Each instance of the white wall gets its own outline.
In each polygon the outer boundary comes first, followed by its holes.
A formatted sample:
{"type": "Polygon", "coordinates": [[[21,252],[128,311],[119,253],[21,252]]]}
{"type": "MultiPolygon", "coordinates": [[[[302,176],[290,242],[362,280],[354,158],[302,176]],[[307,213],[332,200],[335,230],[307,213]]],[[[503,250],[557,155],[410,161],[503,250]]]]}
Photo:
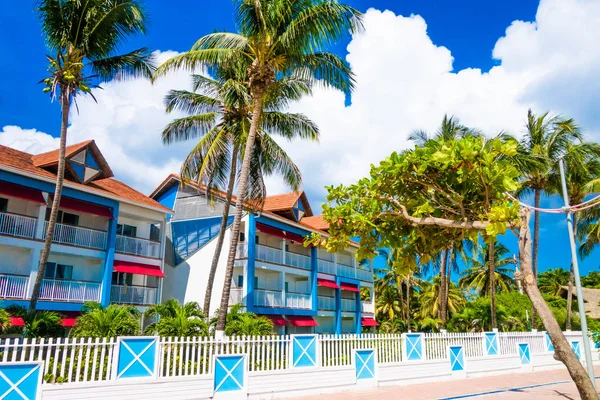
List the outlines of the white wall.
{"type": "Polygon", "coordinates": [[[81,257],[65,254],[51,253],[48,259],[48,262],[53,262],[73,266],[72,280],[77,280],[95,282],[102,282],[103,264],[102,260],[94,258],[81,257]]]}
{"type": "Polygon", "coordinates": [[[313,317],[316,321],[318,323],[318,327],[315,327],[315,333],[335,334],[335,317],[325,317],[319,316],[317,317],[313,317]]]}
{"type": "Polygon", "coordinates": [[[37,212],[40,204],[32,202],[19,199],[3,195],[0,195],[2,197],[8,199],[7,212],[12,213],[24,215],[37,218],[37,212]]]}
{"type": "Polygon", "coordinates": [[[118,219],[118,224],[124,224],[137,227],[136,232],[136,237],[146,239],[150,238],[150,229],[151,224],[150,222],[142,221],[136,219],[119,216],[118,219]]]}
{"type": "Polygon", "coordinates": [[[30,272],[29,258],[31,250],[27,248],[23,248],[10,246],[0,245],[0,274],[4,273],[8,274],[29,276],[30,272]]]}

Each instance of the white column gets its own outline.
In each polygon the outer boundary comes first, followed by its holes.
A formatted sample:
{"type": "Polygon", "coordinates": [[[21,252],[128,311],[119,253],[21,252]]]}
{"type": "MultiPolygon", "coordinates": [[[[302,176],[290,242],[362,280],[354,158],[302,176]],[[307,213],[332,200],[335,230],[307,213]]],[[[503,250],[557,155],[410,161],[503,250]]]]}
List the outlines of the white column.
{"type": "Polygon", "coordinates": [[[282,263],[283,265],[287,265],[286,262],[286,240],[284,239],[282,239],[282,245],[281,243],[282,253],[282,263]]]}
{"type": "Polygon", "coordinates": [[[41,254],[41,250],[37,248],[33,248],[30,252],[29,260],[30,268],[29,282],[27,292],[27,298],[31,298],[32,293],[36,278],[37,278],[40,259],[41,254]]]}
{"type": "Polygon", "coordinates": [[[165,215],[161,224],[160,228],[161,232],[160,243],[160,256],[162,263],[164,263],[164,259],[166,248],[166,238],[167,226],[166,215],[165,215]]]}
{"type": "MultiPolygon", "coordinates": [[[[47,206],[45,205],[40,205],[38,208],[38,212],[36,226],[35,238],[41,240],[42,240],[43,237],[45,232],[45,218],[47,206]]],[[[49,197],[47,193],[42,193],[44,198],[47,202],[49,201],[49,197]]]]}
{"type": "Polygon", "coordinates": [[[286,282],[285,275],[286,275],[285,272],[281,272],[281,283],[282,299],[283,303],[282,306],[285,307],[286,305],[286,299],[285,280],[286,282]]]}

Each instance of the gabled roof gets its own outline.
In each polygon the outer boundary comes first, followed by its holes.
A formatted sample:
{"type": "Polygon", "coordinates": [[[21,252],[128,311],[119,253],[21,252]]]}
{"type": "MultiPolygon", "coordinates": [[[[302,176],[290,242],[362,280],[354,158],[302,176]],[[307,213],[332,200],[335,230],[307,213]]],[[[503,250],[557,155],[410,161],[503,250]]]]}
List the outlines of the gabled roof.
{"type": "Polygon", "coordinates": [[[268,196],[265,199],[263,210],[272,212],[295,221],[301,221],[304,217],[309,217],[313,215],[311,207],[306,195],[304,192],[292,192],[290,193],[268,196]]]}
{"type": "MultiPolygon", "coordinates": [[[[144,207],[148,207],[164,213],[172,213],[172,211],[162,205],[149,197],[139,192],[122,182],[110,177],[106,178],[96,179],[86,184],[84,184],[71,180],[65,177],[64,187],[70,187],[76,190],[88,191],[100,196],[118,200],[144,207]]],[[[56,178],[56,174],[50,170],[37,165],[35,159],[41,165],[53,165],[50,161],[53,157],[52,152],[34,155],[5,146],[0,145],[0,169],[10,170],[44,180],[53,182],[56,178]]],[[[72,146],[68,146],[71,156],[77,153],[87,146],[92,146],[91,151],[99,151],[93,141],[88,141],[72,146]]],[[[112,177],[112,171],[109,170],[112,177]]]]}
{"type": "Polygon", "coordinates": [[[328,223],[324,220],[323,216],[319,215],[320,216],[316,216],[304,217],[300,222],[301,224],[309,227],[312,228],[324,231],[327,231],[329,228],[329,223],[328,223]]]}

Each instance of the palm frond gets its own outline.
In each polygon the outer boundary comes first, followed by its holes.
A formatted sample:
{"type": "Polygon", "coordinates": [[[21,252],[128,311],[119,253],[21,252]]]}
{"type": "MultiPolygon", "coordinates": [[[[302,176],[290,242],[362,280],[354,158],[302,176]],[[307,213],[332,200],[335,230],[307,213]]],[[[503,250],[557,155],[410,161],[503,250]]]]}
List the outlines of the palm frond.
{"type": "Polygon", "coordinates": [[[168,124],[162,132],[162,137],[163,143],[168,144],[175,142],[187,140],[205,135],[213,126],[217,117],[217,113],[204,113],[177,119],[168,124]]]}
{"type": "Polygon", "coordinates": [[[104,81],[115,79],[119,80],[136,77],[142,77],[151,78],[156,68],[154,64],[155,60],[153,55],[148,48],[141,48],[125,54],[104,58],[96,59],[90,62],[90,66],[93,73],[99,76],[104,81]]]}

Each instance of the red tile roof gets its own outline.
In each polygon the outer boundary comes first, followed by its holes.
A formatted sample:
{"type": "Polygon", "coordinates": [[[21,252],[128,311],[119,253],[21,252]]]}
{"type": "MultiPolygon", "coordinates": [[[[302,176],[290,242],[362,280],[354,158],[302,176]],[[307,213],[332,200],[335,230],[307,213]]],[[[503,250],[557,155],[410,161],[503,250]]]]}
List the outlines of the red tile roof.
{"type": "MultiPolygon", "coordinates": [[[[41,167],[51,165],[58,162],[59,149],[52,151],[31,156],[34,166],[41,167]]],[[[68,158],[76,153],[94,141],[92,139],[87,141],[68,146],[66,146],[65,157],[68,158]]]]}
{"type": "MultiPolygon", "coordinates": [[[[112,178],[96,179],[88,184],[82,184],[69,180],[65,179],[65,183],[69,186],[75,189],[88,189],[95,192],[99,195],[151,207],[163,212],[169,213],[173,212],[149,197],[137,191],[124,183],[112,178]]],[[[55,180],[56,176],[55,174],[40,167],[35,165],[34,158],[39,163],[46,162],[50,162],[52,152],[41,154],[37,156],[8,147],[0,145],[0,168],[5,167],[21,171],[25,173],[43,178],[55,180]]],[[[76,145],[68,146],[70,154],[74,153],[93,142],[94,141],[88,141],[76,145]]]]}
{"type": "Polygon", "coordinates": [[[324,220],[323,216],[319,215],[320,216],[316,216],[304,217],[300,222],[301,224],[309,227],[314,229],[321,230],[325,231],[329,229],[329,223],[328,223],[324,220]]]}
{"type": "Polygon", "coordinates": [[[276,195],[266,197],[263,209],[267,211],[275,211],[288,210],[293,208],[296,202],[299,198],[303,192],[293,192],[289,193],[276,195]]]}

